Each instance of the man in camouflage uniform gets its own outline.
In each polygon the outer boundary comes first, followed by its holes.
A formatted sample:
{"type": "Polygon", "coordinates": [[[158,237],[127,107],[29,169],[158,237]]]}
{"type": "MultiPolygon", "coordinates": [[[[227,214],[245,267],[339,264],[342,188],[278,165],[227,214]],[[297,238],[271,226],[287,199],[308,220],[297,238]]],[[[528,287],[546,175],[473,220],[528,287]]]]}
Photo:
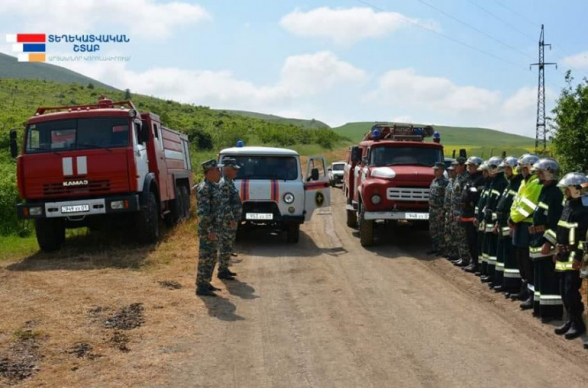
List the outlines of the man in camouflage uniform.
{"type": "Polygon", "coordinates": [[[445,194],[445,189],[449,181],[443,175],[445,167],[444,162],[439,162],[435,164],[434,169],[435,178],[432,182],[430,187],[429,204],[429,227],[432,244],[432,249],[426,254],[442,254],[444,247],[444,209],[443,209],[445,194]]]}
{"type": "Polygon", "coordinates": [[[455,168],[452,164],[448,169],[449,180],[445,190],[444,202],[445,228],[444,226],[445,250],[445,257],[452,261],[458,259],[457,249],[455,245],[455,233],[452,218],[452,199],[453,185],[456,177],[455,168]]]}
{"type": "Polygon", "coordinates": [[[230,259],[233,252],[236,238],[237,228],[241,220],[242,210],[242,205],[239,193],[234,184],[234,180],[240,167],[234,158],[223,158],[223,164],[219,167],[223,167],[223,177],[219,184],[222,200],[221,204],[222,212],[222,227],[220,237],[220,249],[218,273],[218,279],[233,280],[237,274],[229,270],[230,259]]]}
{"type": "Polygon", "coordinates": [[[212,159],[201,164],[204,170],[205,178],[196,188],[197,206],[197,215],[199,219],[198,229],[199,241],[199,256],[196,283],[196,295],[203,296],[217,296],[214,292],[220,290],[210,284],[218,254],[218,238],[221,227],[221,196],[218,184],[220,177],[220,172],[216,161],[212,159]]]}
{"type": "Polygon", "coordinates": [[[453,184],[452,201],[452,214],[451,219],[455,233],[455,244],[457,248],[459,257],[454,263],[455,265],[463,267],[468,265],[471,261],[471,257],[467,241],[465,228],[460,225],[460,221],[462,210],[462,194],[464,190],[468,176],[465,164],[467,160],[463,157],[459,157],[451,164],[455,166],[456,176],[453,184]]]}

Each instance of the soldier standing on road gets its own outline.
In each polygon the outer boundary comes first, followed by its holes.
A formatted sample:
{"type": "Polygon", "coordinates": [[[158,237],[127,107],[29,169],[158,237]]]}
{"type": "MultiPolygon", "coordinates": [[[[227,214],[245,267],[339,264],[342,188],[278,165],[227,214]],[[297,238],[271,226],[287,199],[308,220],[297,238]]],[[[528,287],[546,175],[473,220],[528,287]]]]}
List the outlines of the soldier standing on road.
{"type": "Polygon", "coordinates": [[[490,185],[488,193],[488,198],[485,207],[484,214],[485,226],[485,240],[487,256],[487,278],[481,280],[488,283],[491,288],[502,282],[502,278],[497,278],[496,274],[497,262],[497,254],[498,234],[495,225],[497,219],[497,215],[496,211],[498,203],[505,188],[508,184],[501,166],[502,159],[498,157],[493,157],[488,160],[490,180],[490,185]]]}
{"type": "Polygon", "coordinates": [[[516,167],[518,162],[518,158],[514,156],[508,156],[499,166],[504,169],[505,176],[509,183],[503,192],[497,205],[496,212],[497,218],[495,227],[498,234],[497,247],[497,257],[495,286],[494,290],[498,292],[515,292],[519,290],[521,281],[520,274],[516,261],[516,257],[512,245],[512,239],[508,225],[508,221],[511,207],[522,180],[522,175],[517,173],[516,167]],[[502,278],[502,282],[500,284],[500,278],[502,278]]]}
{"type": "Polygon", "coordinates": [[[555,265],[552,259],[555,253],[554,248],[556,244],[556,232],[558,221],[561,215],[563,206],[563,192],[556,186],[559,166],[556,160],[545,158],[535,163],[533,168],[542,184],[542,189],[539,196],[537,207],[533,214],[533,224],[529,227],[530,241],[530,257],[533,262],[534,276],[534,297],[532,306],[525,304],[524,308],[534,308],[533,315],[540,318],[544,321],[549,321],[555,319],[561,319],[563,312],[562,300],[560,295],[558,278],[555,272],[555,265]]]}
{"type": "Polygon", "coordinates": [[[446,258],[452,261],[457,260],[459,256],[458,257],[457,249],[455,245],[455,232],[453,227],[451,202],[452,200],[453,185],[456,177],[455,167],[452,164],[448,169],[449,180],[445,190],[444,204],[445,224],[444,232],[445,246],[445,251],[444,253],[446,258]]]}
{"type": "MultiPolygon", "coordinates": [[[[560,292],[568,316],[566,322],[561,326],[555,329],[555,334],[564,335],[566,339],[575,339],[587,331],[582,316],[584,308],[580,291],[582,280],[580,276],[580,271],[582,260],[582,255],[587,249],[587,241],[582,241],[586,236],[588,229],[588,198],[582,195],[582,187],[588,186],[588,180],[584,174],[578,173],[569,173],[556,185],[564,190],[567,201],[557,225],[555,267],[560,275],[560,292]]],[[[587,347],[585,342],[584,347],[587,347]]]]}
{"type": "Polygon", "coordinates": [[[534,297],[534,280],[533,265],[529,256],[529,227],[533,219],[533,213],[537,207],[538,199],[541,189],[541,184],[531,168],[539,159],[536,155],[526,154],[520,158],[518,163],[521,169],[523,179],[520,186],[515,200],[511,208],[508,222],[513,238],[513,245],[516,251],[517,264],[521,275],[522,281],[520,293],[510,295],[510,299],[528,301],[532,305],[534,297]]]}
{"type": "Polygon", "coordinates": [[[459,223],[463,209],[462,206],[461,198],[468,176],[465,165],[466,159],[463,157],[459,157],[451,164],[455,167],[456,175],[453,186],[452,199],[452,214],[451,219],[455,233],[455,242],[458,252],[458,259],[453,262],[455,265],[463,267],[468,265],[471,261],[471,255],[467,243],[466,231],[459,223]]]}
{"type": "Polygon", "coordinates": [[[430,186],[429,203],[429,227],[432,244],[432,249],[426,253],[429,254],[433,254],[442,255],[445,249],[444,244],[444,203],[446,186],[448,185],[448,181],[444,176],[444,172],[445,166],[443,162],[437,162],[434,167],[434,171],[435,177],[430,186]]]}
{"type": "Polygon", "coordinates": [[[196,188],[197,204],[197,213],[199,220],[198,228],[199,242],[199,255],[196,282],[196,295],[216,297],[215,291],[221,291],[210,284],[218,254],[218,238],[221,226],[221,196],[218,184],[220,177],[220,172],[216,160],[212,159],[201,164],[204,170],[205,178],[196,188]]]}
{"type": "Polygon", "coordinates": [[[234,246],[236,238],[237,228],[241,220],[242,210],[242,205],[239,193],[234,184],[234,180],[240,167],[234,158],[223,158],[223,164],[218,166],[223,168],[223,177],[219,184],[219,189],[221,193],[222,223],[222,228],[220,236],[220,248],[218,274],[218,279],[233,280],[237,274],[229,270],[230,259],[234,250],[234,246]]]}

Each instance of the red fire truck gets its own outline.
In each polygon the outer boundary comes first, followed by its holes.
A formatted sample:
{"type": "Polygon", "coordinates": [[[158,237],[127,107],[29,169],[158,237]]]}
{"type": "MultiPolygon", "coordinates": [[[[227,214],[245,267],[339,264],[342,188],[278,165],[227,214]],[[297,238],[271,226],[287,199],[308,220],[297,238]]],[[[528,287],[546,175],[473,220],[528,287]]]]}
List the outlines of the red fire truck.
{"type": "Polygon", "coordinates": [[[434,178],[433,167],[435,163],[443,161],[443,147],[439,144],[440,138],[431,126],[419,127],[389,123],[375,123],[358,146],[351,147],[348,151],[344,177],[344,190],[347,200],[346,210],[347,214],[347,226],[359,228],[361,246],[372,246],[374,239],[374,223],[381,221],[391,221],[428,222],[428,210],[429,186],[434,178]],[[423,138],[434,136],[434,142],[425,142],[423,138]]]}
{"type": "MultiPolygon", "coordinates": [[[[64,244],[66,228],[88,227],[97,229],[119,227],[132,228],[139,241],[149,243],[157,242],[160,232],[159,225],[161,218],[171,225],[189,216],[190,195],[193,179],[187,136],[163,126],[158,115],[151,113],[140,113],[130,101],[115,102],[102,97],[97,104],[38,108],[34,116],[27,119],[21,155],[17,159],[17,179],[20,196],[25,201],[17,205],[18,216],[23,219],[33,219],[40,248],[45,251],[56,251],[64,244]]],[[[10,133],[12,154],[16,158],[17,150],[16,131],[10,133]]]]}

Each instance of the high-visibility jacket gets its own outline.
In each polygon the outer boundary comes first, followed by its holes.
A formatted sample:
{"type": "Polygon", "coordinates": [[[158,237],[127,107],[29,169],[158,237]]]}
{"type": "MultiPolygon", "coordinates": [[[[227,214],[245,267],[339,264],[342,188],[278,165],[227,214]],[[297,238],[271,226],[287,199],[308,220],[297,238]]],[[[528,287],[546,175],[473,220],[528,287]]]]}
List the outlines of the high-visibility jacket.
{"type": "Polygon", "coordinates": [[[510,218],[514,224],[522,222],[531,223],[533,213],[538,204],[538,200],[542,187],[542,185],[536,175],[533,175],[522,181],[517,194],[510,211],[510,218]]]}
{"type": "Polygon", "coordinates": [[[573,270],[572,266],[574,259],[581,260],[582,258],[583,249],[586,249],[585,244],[582,240],[586,237],[586,233],[588,228],[588,207],[584,206],[581,198],[568,200],[562,212],[561,217],[557,225],[556,238],[557,244],[556,271],[566,271],[573,270]]]}

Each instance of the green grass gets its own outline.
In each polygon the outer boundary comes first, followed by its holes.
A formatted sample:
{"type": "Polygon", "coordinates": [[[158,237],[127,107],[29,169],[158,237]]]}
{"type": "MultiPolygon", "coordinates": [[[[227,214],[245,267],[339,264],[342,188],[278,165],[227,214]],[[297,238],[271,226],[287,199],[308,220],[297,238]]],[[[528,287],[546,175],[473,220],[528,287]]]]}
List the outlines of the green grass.
{"type": "Polygon", "coordinates": [[[232,114],[264,120],[270,122],[274,122],[284,124],[290,124],[300,126],[304,128],[312,128],[316,129],[325,128],[331,128],[327,124],[318,120],[312,119],[309,120],[305,119],[300,119],[286,118],[274,115],[255,112],[244,111],[234,110],[218,110],[220,111],[224,111],[232,114]]]}
{"type": "Polygon", "coordinates": [[[114,88],[90,78],[70,70],[57,66],[46,63],[28,63],[18,62],[17,58],[0,53],[0,78],[7,78],[30,79],[53,81],[64,83],[76,83],[82,85],[94,84],[94,86],[114,90],[114,88]]]}
{"type": "MultiPolygon", "coordinates": [[[[446,146],[461,145],[466,145],[473,147],[504,149],[511,147],[520,148],[534,147],[534,139],[526,137],[502,132],[486,128],[442,126],[443,125],[434,125],[435,130],[441,134],[442,144],[446,146]]],[[[356,122],[354,123],[349,123],[339,127],[333,128],[334,131],[357,142],[359,142],[372,126],[374,122],[356,122]]]]}
{"type": "Polygon", "coordinates": [[[33,254],[39,250],[35,236],[24,237],[20,237],[16,235],[12,235],[4,236],[0,235],[0,262],[28,256],[33,254]]]}

